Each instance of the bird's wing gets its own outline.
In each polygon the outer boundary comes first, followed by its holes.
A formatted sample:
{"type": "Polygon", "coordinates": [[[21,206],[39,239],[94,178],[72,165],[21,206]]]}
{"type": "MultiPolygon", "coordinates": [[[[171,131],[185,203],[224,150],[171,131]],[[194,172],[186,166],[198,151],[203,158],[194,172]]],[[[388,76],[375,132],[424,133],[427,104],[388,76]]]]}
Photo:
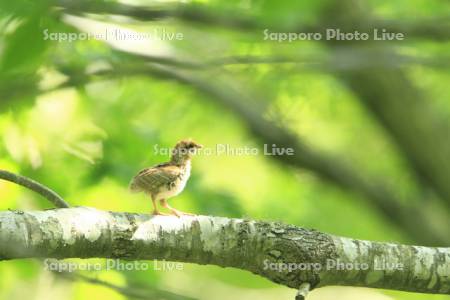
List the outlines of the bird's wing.
{"type": "Polygon", "coordinates": [[[148,168],[141,171],[134,177],[130,185],[130,189],[133,191],[144,191],[152,193],[153,192],[157,192],[161,186],[167,185],[176,180],[180,173],[180,169],[178,167],[168,164],[161,164],[154,167],[148,168]]]}

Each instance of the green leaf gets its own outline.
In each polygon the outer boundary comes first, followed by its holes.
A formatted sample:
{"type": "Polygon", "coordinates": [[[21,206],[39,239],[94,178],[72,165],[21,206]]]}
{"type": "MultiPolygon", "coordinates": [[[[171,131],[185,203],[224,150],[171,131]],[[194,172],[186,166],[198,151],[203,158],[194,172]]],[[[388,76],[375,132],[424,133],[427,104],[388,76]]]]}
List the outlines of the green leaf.
{"type": "Polygon", "coordinates": [[[7,36],[5,40],[5,47],[0,62],[0,71],[11,74],[12,73],[28,73],[32,72],[37,68],[41,61],[42,56],[46,48],[47,44],[43,37],[41,25],[41,16],[35,16],[26,19],[18,26],[16,30],[7,36]]]}

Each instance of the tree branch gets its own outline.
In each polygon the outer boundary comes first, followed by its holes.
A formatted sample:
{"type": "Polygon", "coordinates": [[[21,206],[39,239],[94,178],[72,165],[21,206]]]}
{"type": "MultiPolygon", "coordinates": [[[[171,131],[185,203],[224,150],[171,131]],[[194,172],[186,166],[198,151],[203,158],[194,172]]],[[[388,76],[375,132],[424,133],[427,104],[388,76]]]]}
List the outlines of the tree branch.
{"type": "Polygon", "coordinates": [[[348,72],[342,73],[342,77],[359,97],[361,101],[379,120],[391,135],[420,179],[437,193],[450,211],[450,144],[448,140],[450,132],[450,126],[446,117],[436,110],[422,97],[421,92],[410,82],[405,74],[399,69],[389,69],[381,67],[365,70],[348,70],[348,72]]]}
{"type": "MultiPolygon", "coordinates": [[[[450,145],[448,138],[450,131],[450,125],[447,117],[428,103],[422,93],[409,79],[406,73],[400,68],[386,68],[383,64],[371,66],[365,69],[349,69],[339,73],[340,77],[347,83],[363,103],[378,119],[391,135],[405,155],[416,174],[441,197],[443,203],[450,209],[450,145]]],[[[354,1],[342,1],[330,7],[329,15],[337,16],[344,19],[347,26],[358,26],[365,23],[372,16],[365,10],[354,6],[354,1]],[[348,9],[352,10],[352,14],[348,15],[348,9]]],[[[372,54],[371,61],[377,61],[384,57],[393,55],[392,50],[369,42],[365,42],[366,47],[370,46],[372,54]]],[[[345,44],[341,41],[327,41],[333,50],[345,44]]]]}
{"type": "Polygon", "coordinates": [[[450,57],[444,56],[440,56],[432,58],[426,57],[416,57],[411,55],[399,54],[394,52],[374,53],[365,49],[360,49],[356,47],[343,47],[333,51],[328,55],[321,55],[309,53],[302,55],[293,56],[279,55],[242,55],[228,56],[210,59],[203,57],[201,61],[183,58],[182,59],[172,56],[162,56],[148,55],[135,53],[131,54],[123,52],[115,51],[116,55],[133,60],[144,61],[163,65],[176,67],[181,69],[202,70],[233,65],[252,65],[265,64],[269,65],[280,64],[290,64],[301,66],[301,70],[324,71],[332,72],[339,71],[358,70],[382,66],[387,69],[397,69],[405,66],[417,64],[435,68],[443,68],[445,69],[450,67],[450,57]],[[372,59],[375,53],[379,55],[377,60],[372,59]]]}
{"type": "Polygon", "coordinates": [[[66,208],[71,206],[66,202],[55,192],[42,184],[24,176],[18,175],[5,170],[0,170],[0,178],[17,184],[25,187],[39,194],[44,197],[52,203],[57,207],[62,208],[66,208]]]}
{"type": "Polygon", "coordinates": [[[307,283],[313,288],[329,285],[361,286],[417,292],[446,294],[450,292],[450,248],[436,248],[373,242],[334,236],[316,231],[279,223],[203,216],[177,218],[122,212],[108,212],[86,207],[16,213],[7,211],[0,213],[0,260],[36,257],[69,258],[75,257],[84,258],[98,257],[107,258],[120,258],[132,260],[159,259],[238,268],[252,272],[280,284],[297,289],[307,283]],[[339,264],[347,266],[340,269],[339,264]]]}
{"type": "MultiPolygon", "coordinates": [[[[100,1],[96,2],[88,1],[82,1],[60,0],[58,4],[67,14],[82,15],[88,13],[107,15],[118,15],[125,16],[142,21],[155,21],[173,18],[183,21],[209,26],[214,26],[243,31],[254,32],[261,31],[269,27],[272,31],[287,32],[315,32],[324,33],[326,26],[323,24],[319,26],[311,26],[295,24],[288,27],[275,24],[263,24],[260,18],[229,10],[225,12],[216,10],[210,6],[198,4],[161,5],[155,6],[138,6],[119,3],[100,1]]],[[[333,28],[340,28],[344,31],[349,31],[372,32],[376,29],[385,29],[391,32],[401,32],[408,38],[415,38],[428,39],[440,41],[446,41],[450,39],[450,23],[448,18],[442,18],[438,19],[411,20],[383,20],[367,19],[364,24],[358,24],[358,28],[347,24],[333,24],[333,28]]]]}
{"type": "Polygon", "coordinates": [[[258,28],[255,20],[241,14],[236,14],[232,15],[217,11],[213,11],[210,7],[199,4],[191,4],[185,5],[181,4],[175,5],[163,5],[159,4],[151,6],[141,6],[101,1],[96,2],[88,1],[82,1],[60,0],[58,4],[66,14],[82,15],[88,13],[126,16],[141,21],[156,21],[173,18],[184,21],[207,25],[219,26],[225,28],[250,30],[258,28]]]}

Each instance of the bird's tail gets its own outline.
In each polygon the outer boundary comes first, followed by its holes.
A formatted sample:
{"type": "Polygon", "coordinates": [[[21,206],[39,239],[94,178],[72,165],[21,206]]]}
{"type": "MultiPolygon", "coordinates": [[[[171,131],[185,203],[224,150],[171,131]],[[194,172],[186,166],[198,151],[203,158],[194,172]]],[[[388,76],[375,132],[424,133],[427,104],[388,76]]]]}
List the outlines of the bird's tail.
{"type": "Polygon", "coordinates": [[[129,191],[132,193],[137,193],[141,191],[141,190],[137,184],[136,183],[135,178],[133,178],[130,183],[129,186],[129,191]]]}

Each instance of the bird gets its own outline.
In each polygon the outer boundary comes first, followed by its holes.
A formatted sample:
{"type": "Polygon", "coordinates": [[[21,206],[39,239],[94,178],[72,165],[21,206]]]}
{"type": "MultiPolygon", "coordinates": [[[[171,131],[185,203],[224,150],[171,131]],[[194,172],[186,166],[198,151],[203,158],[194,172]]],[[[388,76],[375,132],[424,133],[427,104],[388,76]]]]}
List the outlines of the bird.
{"type": "Polygon", "coordinates": [[[194,215],[189,213],[183,212],[171,207],[167,202],[168,198],[173,197],[181,193],[185,187],[191,172],[191,157],[203,146],[190,139],[184,139],[177,142],[175,146],[172,150],[170,161],[163,163],[141,170],[138,174],[133,177],[130,183],[129,188],[131,192],[136,193],[143,192],[150,196],[153,204],[153,215],[169,215],[161,212],[158,208],[157,203],[159,201],[161,205],[169,210],[175,216],[180,217],[183,215],[194,215]]]}

